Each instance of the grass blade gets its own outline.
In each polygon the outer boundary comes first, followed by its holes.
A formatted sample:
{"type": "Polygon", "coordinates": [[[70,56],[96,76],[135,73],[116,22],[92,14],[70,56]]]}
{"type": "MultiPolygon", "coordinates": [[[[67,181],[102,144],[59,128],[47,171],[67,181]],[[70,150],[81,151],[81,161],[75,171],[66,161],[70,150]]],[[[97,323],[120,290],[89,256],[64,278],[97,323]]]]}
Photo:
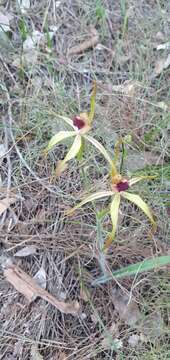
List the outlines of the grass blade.
{"type": "Polygon", "coordinates": [[[114,279],[115,278],[122,278],[142,273],[148,271],[157,269],[162,266],[164,266],[170,264],[170,256],[162,256],[154,258],[150,259],[147,259],[142,262],[139,262],[135,264],[130,265],[126,267],[116,271],[114,271],[110,274],[111,275],[107,274],[97,279],[93,282],[93,285],[97,285],[108,282],[109,281],[114,279]]]}

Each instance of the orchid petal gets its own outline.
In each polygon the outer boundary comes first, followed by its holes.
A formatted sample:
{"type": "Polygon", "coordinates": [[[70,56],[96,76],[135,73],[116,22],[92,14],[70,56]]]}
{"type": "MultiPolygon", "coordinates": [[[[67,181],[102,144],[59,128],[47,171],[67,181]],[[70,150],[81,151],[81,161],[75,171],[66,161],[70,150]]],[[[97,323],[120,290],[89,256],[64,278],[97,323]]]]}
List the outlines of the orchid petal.
{"type": "Polygon", "coordinates": [[[77,135],[72,145],[65,158],[61,161],[59,161],[56,170],[56,175],[57,177],[61,175],[61,173],[65,170],[67,166],[66,163],[77,155],[81,147],[81,136],[79,135],[77,135]]]}
{"type": "Polygon", "coordinates": [[[105,197],[112,196],[113,194],[113,192],[111,191],[101,191],[96,193],[95,193],[88,196],[73,208],[67,211],[66,212],[67,215],[70,215],[71,214],[76,210],[86,204],[95,200],[105,197]]]}
{"type": "Polygon", "coordinates": [[[94,81],[93,85],[93,89],[90,101],[90,113],[88,114],[89,124],[90,125],[92,124],[94,116],[95,110],[95,100],[96,96],[97,86],[96,82],[94,81]]]}
{"type": "Polygon", "coordinates": [[[111,205],[110,211],[112,223],[112,231],[108,237],[107,237],[105,241],[104,248],[103,250],[107,251],[107,250],[110,246],[115,237],[117,226],[118,221],[118,217],[120,201],[120,195],[118,192],[114,197],[112,202],[111,205]]]}
{"type": "Polygon", "coordinates": [[[118,219],[119,208],[120,202],[120,194],[118,193],[116,194],[115,195],[111,204],[111,208],[110,210],[112,222],[112,238],[114,239],[117,227],[118,219]]]}
{"type": "Polygon", "coordinates": [[[108,153],[102,144],[97,141],[97,140],[92,137],[88,135],[84,135],[84,138],[94,145],[102,154],[109,163],[111,166],[111,167],[113,166],[113,162],[108,153]]]}
{"type": "Polygon", "coordinates": [[[74,128],[73,122],[72,119],[69,118],[65,116],[63,116],[59,114],[52,110],[46,110],[46,111],[49,115],[53,115],[55,117],[63,120],[69,125],[73,128],[74,128]]]}
{"type": "Polygon", "coordinates": [[[66,156],[62,162],[65,163],[72,159],[73,158],[77,155],[81,147],[81,136],[79,135],[78,134],[75,138],[75,139],[71,147],[66,156]]]}
{"type": "Polygon", "coordinates": [[[151,222],[154,226],[154,228],[156,224],[151,211],[147,204],[146,204],[140,196],[136,194],[132,194],[128,192],[122,192],[121,195],[128,200],[132,202],[140,208],[150,220],[151,222]]]}
{"type": "Polygon", "coordinates": [[[47,147],[45,151],[49,152],[48,151],[53,147],[63,140],[70,137],[75,136],[75,131],[60,131],[55,135],[53,136],[49,142],[47,147]]]}
{"type": "Polygon", "coordinates": [[[142,180],[149,179],[147,180],[152,180],[156,178],[158,176],[154,175],[156,176],[143,176],[135,177],[129,180],[129,186],[131,186],[138,182],[142,180]]]}

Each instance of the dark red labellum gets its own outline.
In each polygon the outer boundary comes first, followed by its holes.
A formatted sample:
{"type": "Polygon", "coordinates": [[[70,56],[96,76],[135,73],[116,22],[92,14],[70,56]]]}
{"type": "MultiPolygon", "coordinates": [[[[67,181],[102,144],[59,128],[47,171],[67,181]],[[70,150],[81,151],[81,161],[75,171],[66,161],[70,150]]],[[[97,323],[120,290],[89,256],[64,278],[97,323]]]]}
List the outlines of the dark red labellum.
{"type": "Polygon", "coordinates": [[[128,190],[129,186],[129,185],[128,181],[122,181],[117,184],[116,185],[117,191],[119,192],[128,190]]]}
{"type": "Polygon", "coordinates": [[[73,125],[77,127],[79,130],[83,128],[85,125],[85,123],[80,117],[76,116],[77,117],[74,117],[73,121],[73,125]]]}

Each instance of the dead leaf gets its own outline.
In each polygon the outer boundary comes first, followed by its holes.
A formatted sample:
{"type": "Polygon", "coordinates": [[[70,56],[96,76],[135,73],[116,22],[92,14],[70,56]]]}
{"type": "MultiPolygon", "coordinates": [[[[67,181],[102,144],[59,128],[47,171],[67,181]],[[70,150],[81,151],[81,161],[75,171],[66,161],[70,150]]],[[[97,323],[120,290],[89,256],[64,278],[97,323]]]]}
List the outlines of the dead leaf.
{"type": "Polygon", "coordinates": [[[34,277],[33,277],[36,282],[42,289],[46,289],[46,273],[44,268],[42,266],[37,273],[36,273],[34,277]]]}
{"type": "Polygon", "coordinates": [[[23,14],[27,13],[28,9],[29,10],[31,6],[31,1],[29,0],[18,0],[18,3],[20,7],[20,9],[22,13],[23,14]]]}
{"type": "Polygon", "coordinates": [[[134,97],[138,88],[141,86],[139,82],[130,80],[130,81],[128,80],[123,83],[124,84],[118,85],[113,85],[112,87],[112,91],[121,93],[126,95],[130,97],[134,97]]]}
{"type": "Polygon", "coordinates": [[[58,350],[51,360],[67,360],[68,357],[67,356],[65,352],[61,351],[58,352],[58,350]]]}
{"type": "Polygon", "coordinates": [[[10,31],[10,21],[13,17],[10,13],[8,14],[4,14],[0,12],[0,32],[6,32],[10,31]]]}
{"type": "Polygon", "coordinates": [[[16,257],[24,257],[35,254],[37,250],[36,246],[34,245],[29,245],[27,246],[22,249],[18,251],[13,255],[16,257]]]}
{"type": "Polygon", "coordinates": [[[137,322],[140,319],[141,315],[139,308],[136,302],[125,293],[122,289],[115,287],[116,288],[112,289],[112,297],[115,309],[119,314],[120,319],[124,321],[127,325],[134,326],[137,322]]]}
{"type": "Polygon", "coordinates": [[[153,76],[153,78],[159,76],[163,71],[163,70],[167,69],[170,65],[170,53],[166,59],[160,59],[156,62],[154,71],[153,76]]]}
{"type": "Polygon", "coordinates": [[[155,339],[163,334],[164,330],[164,326],[165,326],[162,316],[160,312],[156,312],[147,315],[142,319],[139,325],[139,329],[142,333],[146,337],[150,340],[153,339],[155,339]]]}
{"type": "Polygon", "coordinates": [[[86,290],[82,288],[80,290],[80,299],[85,300],[83,301],[88,302],[89,301],[89,297],[87,293],[87,288],[86,290]]]}
{"type": "Polygon", "coordinates": [[[41,40],[44,40],[44,34],[37,30],[36,30],[32,32],[31,36],[28,36],[26,40],[24,41],[23,46],[23,50],[24,52],[28,52],[33,49],[36,48],[37,44],[39,44],[41,40]]]}
{"type": "Polygon", "coordinates": [[[86,40],[80,44],[76,46],[69,49],[67,54],[70,55],[75,55],[81,53],[82,53],[90,48],[94,47],[98,43],[99,39],[99,36],[97,31],[92,25],[90,28],[90,39],[86,40]]]}
{"type": "Polygon", "coordinates": [[[37,285],[36,281],[16,265],[12,264],[11,266],[5,268],[4,271],[4,275],[7,281],[12,285],[13,285],[16,290],[26,297],[26,298],[29,302],[33,301],[35,297],[40,297],[48,302],[54,306],[60,311],[63,313],[67,314],[71,314],[75,316],[78,315],[80,308],[79,304],[77,301],[70,303],[68,303],[60,301],[53,296],[45,290],[41,288],[41,287],[37,285]]]}
{"type": "Polygon", "coordinates": [[[1,165],[4,158],[6,154],[6,148],[4,144],[0,144],[0,165],[1,165]]]}
{"type": "Polygon", "coordinates": [[[2,213],[8,209],[10,205],[14,203],[17,199],[18,198],[11,198],[5,197],[7,198],[2,198],[4,199],[0,200],[0,215],[2,215],[2,213]]]}
{"type": "Polygon", "coordinates": [[[156,105],[160,107],[158,108],[160,108],[166,112],[167,111],[169,111],[169,107],[168,106],[164,101],[161,101],[156,104],[156,105]]]}
{"type": "Polygon", "coordinates": [[[165,41],[165,34],[162,33],[164,32],[159,31],[157,32],[155,37],[157,41],[163,41],[161,42],[165,41]]]}
{"type": "Polygon", "coordinates": [[[170,48],[170,42],[168,42],[161,44],[157,45],[157,50],[166,50],[170,48]]]}
{"type": "Polygon", "coordinates": [[[31,360],[44,360],[43,356],[39,353],[37,345],[35,345],[35,344],[31,346],[31,352],[30,350],[31,360]]]}
{"type": "Polygon", "coordinates": [[[140,340],[140,336],[136,334],[133,334],[129,337],[128,342],[131,347],[136,347],[138,344],[140,340]]]}

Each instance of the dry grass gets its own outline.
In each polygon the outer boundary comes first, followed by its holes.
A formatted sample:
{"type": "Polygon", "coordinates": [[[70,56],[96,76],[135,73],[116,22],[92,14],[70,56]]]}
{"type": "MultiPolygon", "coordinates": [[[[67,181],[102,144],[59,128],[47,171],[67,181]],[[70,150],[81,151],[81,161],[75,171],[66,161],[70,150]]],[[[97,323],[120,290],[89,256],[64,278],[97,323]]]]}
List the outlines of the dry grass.
{"type": "MultiPolygon", "coordinates": [[[[1,253],[13,256],[18,249],[30,244],[36,244],[38,254],[19,260],[20,267],[31,275],[35,274],[43,263],[47,276],[47,289],[55,296],[68,299],[78,299],[83,310],[79,318],[63,315],[40,298],[28,305],[24,299],[1,276],[0,287],[1,298],[0,309],[0,359],[30,359],[30,348],[33,343],[37,344],[44,360],[62,360],[62,353],[67,360],[104,359],[152,359],[168,359],[170,355],[168,348],[168,279],[168,272],[164,271],[139,275],[134,279],[127,278],[119,283],[127,291],[133,290],[133,295],[145,317],[156,312],[160,313],[164,322],[164,328],[159,336],[148,336],[147,341],[133,348],[128,344],[129,335],[140,332],[122,323],[115,311],[111,295],[113,283],[94,288],[90,284],[101,272],[96,253],[97,228],[95,211],[105,205],[97,204],[96,208],[90,205],[67,220],[63,215],[65,210],[74,204],[86,192],[104,188],[107,168],[102,158],[90,147],[81,167],[75,160],[58,181],[52,177],[56,162],[65,155],[66,145],[60,145],[45,159],[43,155],[43,149],[54,132],[64,127],[49,112],[54,111],[71,116],[79,111],[88,107],[92,79],[97,79],[98,87],[94,134],[112,152],[115,139],[121,134],[132,134],[133,141],[128,153],[137,155],[137,167],[133,164],[125,163],[125,169],[130,175],[138,169],[139,157],[149,155],[148,167],[139,165],[141,171],[152,173],[156,170],[160,177],[154,183],[141,185],[140,190],[142,195],[152,206],[158,219],[158,230],[153,240],[148,239],[149,225],[141,214],[135,212],[131,205],[125,203],[122,207],[118,238],[111,248],[107,256],[109,267],[115,269],[140,261],[154,254],[166,254],[169,249],[168,236],[169,204],[167,199],[169,179],[168,154],[168,129],[169,110],[164,112],[157,104],[162,100],[169,106],[169,69],[157,78],[152,78],[153,70],[157,59],[161,56],[155,49],[155,45],[163,41],[157,40],[157,32],[162,31],[166,43],[170,34],[169,18],[170,7],[167,1],[131,1],[129,6],[129,23],[127,31],[122,39],[122,22],[120,2],[104,1],[71,1],[63,1],[54,8],[55,2],[35,1],[33,7],[23,17],[15,5],[9,2],[2,4],[3,8],[13,6],[12,35],[9,45],[1,40],[3,50],[1,56],[1,114],[4,121],[0,124],[1,134],[1,142],[5,142],[9,151],[1,166],[2,188],[2,198],[7,191],[17,194],[18,200],[4,215],[1,220],[1,253]],[[13,65],[13,60],[20,57],[22,46],[18,24],[22,18],[29,32],[56,25],[57,31],[52,43],[50,52],[40,46],[38,61],[24,68],[22,72],[13,65]],[[67,57],[68,50],[88,38],[90,24],[97,29],[102,47],[98,46],[83,53],[67,57]],[[124,346],[115,353],[111,348],[105,349],[102,340],[114,321],[118,324],[119,336],[124,346]],[[112,86],[123,84],[125,80],[137,82],[134,95],[130,97],[116,92],[112,86]],[[88,288],[89,296],[87,302],[82,298],[81,287],[88,288]],[[9,104],[12,111],[12,124],[10,120],[9,104]],[[8,90],[9,98],[6,97],[5,86],[8,90]]],[[[107,234],[111,222],[106,216],[103,227],[103,236],[107,234]]]]}

